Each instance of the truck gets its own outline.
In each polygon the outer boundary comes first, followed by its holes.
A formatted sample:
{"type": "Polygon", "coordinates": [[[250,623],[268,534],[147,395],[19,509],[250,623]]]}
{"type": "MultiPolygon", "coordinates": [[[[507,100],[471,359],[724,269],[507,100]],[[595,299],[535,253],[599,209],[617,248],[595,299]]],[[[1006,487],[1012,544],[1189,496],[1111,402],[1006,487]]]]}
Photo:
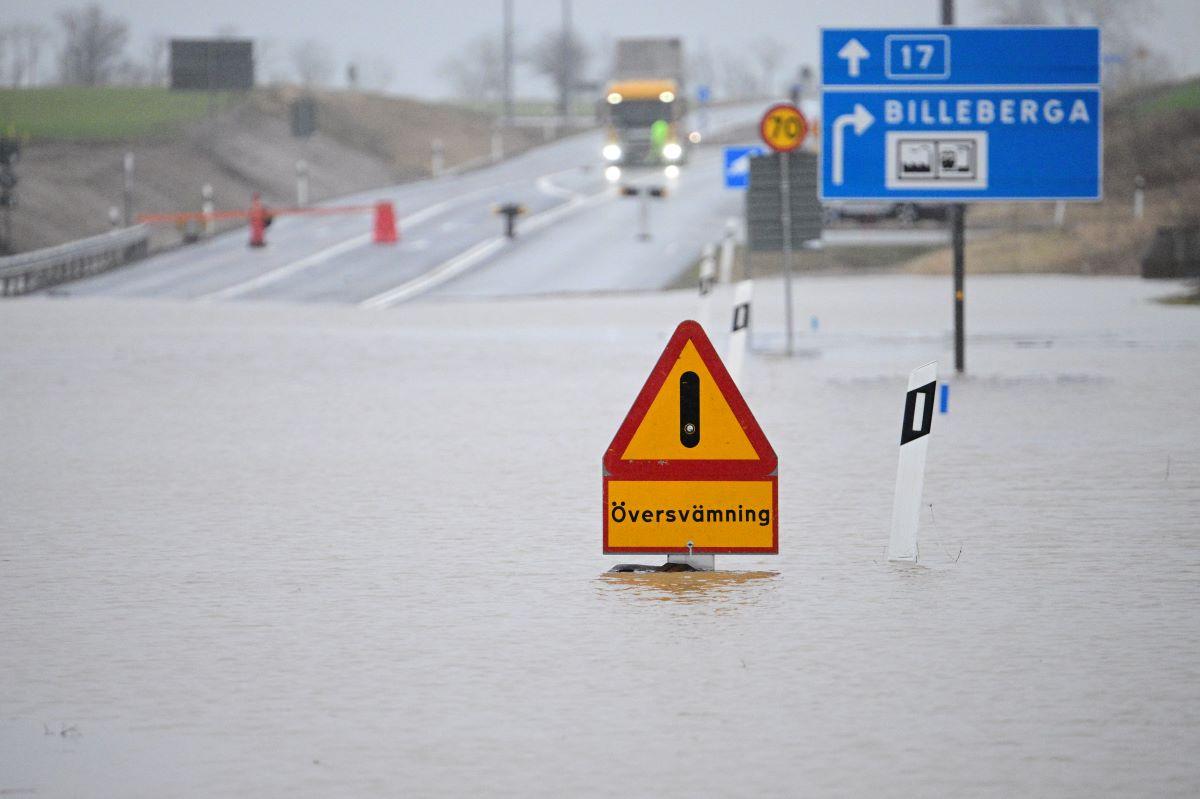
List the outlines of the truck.
{"type": "Polygon", "coordinates": [[[689,146],[698,140],[698,134],[687,129],[688,114],[682,40],[678,38],[626,38],[617,41],[612,78],[605,87],[601,105],[606,134],[601,156],[610,164],[609,174],[619,176],[620,166],[635,165],[676,167],[687,160],[689,146]]]}

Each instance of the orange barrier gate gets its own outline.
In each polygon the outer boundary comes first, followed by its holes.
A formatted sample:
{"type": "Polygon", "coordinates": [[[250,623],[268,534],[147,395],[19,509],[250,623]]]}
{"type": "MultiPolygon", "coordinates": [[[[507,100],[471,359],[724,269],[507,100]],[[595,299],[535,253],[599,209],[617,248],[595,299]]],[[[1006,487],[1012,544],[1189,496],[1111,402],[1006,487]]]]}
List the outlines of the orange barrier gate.
{"type": "Polygon", "coordinates": [[[204,222],[229,219],[247,219],[250,227],[249,245],[255,247],[265,246],[265,229],[276,216],[321,216],[373,212],[373,242],[380,244],[398,242],[399,234],[393,203],[389,201],[381,201],[368,205],[358,205],[292,208],[268,208],[262,204],[259,194],[254,193],[250,209],[244,210],[235,210],[154,214],[141,214],[136,217],[139,223],[152,223],[185,224],[190,221],[204,222]]]}

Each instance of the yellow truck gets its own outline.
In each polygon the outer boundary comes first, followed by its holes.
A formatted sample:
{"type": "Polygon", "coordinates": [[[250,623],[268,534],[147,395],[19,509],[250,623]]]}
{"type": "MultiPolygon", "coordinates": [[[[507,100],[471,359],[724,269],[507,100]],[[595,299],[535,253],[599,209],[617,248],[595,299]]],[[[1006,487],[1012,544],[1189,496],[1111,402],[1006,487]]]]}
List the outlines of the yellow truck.
{"type": "Polygon", "coordinates": [[[627,165],[666,166],[678,165],[686,162],[689,148],[699,137],[689,127],[681,40],[677,38],[618,39],[612,80],[606,85],[601,105],[606,128],[606,136],[601,155],[608,164],[619,167],[627,165]]]}

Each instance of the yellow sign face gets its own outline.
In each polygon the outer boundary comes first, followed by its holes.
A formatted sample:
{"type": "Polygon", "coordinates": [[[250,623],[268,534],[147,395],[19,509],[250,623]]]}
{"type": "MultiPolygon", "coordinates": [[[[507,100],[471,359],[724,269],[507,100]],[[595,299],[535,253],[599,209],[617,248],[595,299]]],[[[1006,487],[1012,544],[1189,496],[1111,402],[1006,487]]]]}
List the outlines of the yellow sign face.
{"type": "Polygon", "coordinates": [[[777,152],[787,152],[797,149],[806,137],[808,130],[807,122],[801,111],[795,106],[788,104],[778,104],[768,109],[760,123],[760,134],[764,142],[777,152]]]}
{"type": "Polygon", "coordinates": [[[756,481],[634,481],[610,479],[606,483],[606,547],[625,551],[688,551],[689,541],[697,552],[717,552],[725,550],[772,552],[776,549],[775,534],[776,481],[771,479],[756,481]]]}
{"type": "Polygon", "coordinates": [[[778,459],[700,324],[687,320],[679,324],[603,457],[604,510],[603,543],[604,552],[689,553],[778,553],[778,459]]]}
{"type": "Polygon", "coordinates": [[[746,433],[693,343],[688,341],[667,376],[665,385],[673,388],[658,393],[621,456],[622,460],[751,460],[757,458],[757,454],[746,433]],[[702,434],[695,436],[696,443],[689,447],[693,440],[680,434],[680,386],[688,383],[682,377],[689,373],[694,376],[702,434]]]}

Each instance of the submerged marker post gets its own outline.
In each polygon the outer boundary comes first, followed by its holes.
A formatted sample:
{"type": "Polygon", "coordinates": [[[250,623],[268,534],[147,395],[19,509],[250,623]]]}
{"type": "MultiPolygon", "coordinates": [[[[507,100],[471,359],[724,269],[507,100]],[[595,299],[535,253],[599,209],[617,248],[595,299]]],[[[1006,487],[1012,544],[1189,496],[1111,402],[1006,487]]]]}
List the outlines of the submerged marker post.
{"type": "Polygon", "coordinates": [[[931,362],[912,371],[909,377],[901,428],[899,461],[895,486],[891,531],[888,547],[888,560],[916,562],[919,550],[918,531],[928,439],[932,424],[937,376],[937,362],[931,362]]]}
{"type": "Polygon", "coordinates": [[[741,375],[749,340],[751,317],[751,309],[753,297],[753,280],[744,280],[735,285],[727,358],[729,373],[736,384],[741,385],[742,380],[741,375]]]}
{"type": "Polygon", "coordinates": [[[698,315],[697,320],[706,330],[710,329],[711,304],[715,281],[715,261],[713,244],[705,245],[699,265],[698,287],[699,299],[698,315]]]}

